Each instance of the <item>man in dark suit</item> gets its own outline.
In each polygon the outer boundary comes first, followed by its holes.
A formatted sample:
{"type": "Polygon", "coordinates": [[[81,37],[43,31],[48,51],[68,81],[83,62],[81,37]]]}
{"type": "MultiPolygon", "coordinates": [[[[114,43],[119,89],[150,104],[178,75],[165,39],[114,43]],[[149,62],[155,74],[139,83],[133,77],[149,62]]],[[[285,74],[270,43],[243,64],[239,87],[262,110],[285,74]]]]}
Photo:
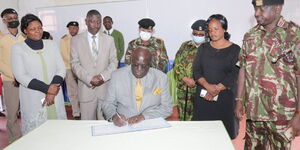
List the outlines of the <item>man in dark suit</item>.
{"type": "Polygon", "coordinates": [[[119,69],[112,74],[111,80],[109,84],[108,93],[106,98],[102,106],[105,116],[107,120],[112,120],[116,126],[122,126],[128,123],[131,124],[137,123],[143,120],[148,119],[160,117],[166,118],[171,114],[172,110],[172,102],[169,90],[168,84],[167,75],[161,71],[150,67],[151,57],[151,53],[148,48],[144,47],[138,47],[133,51],[132,56],[132,65],[119,69]]]}
{"type": "Polygon", "coordinates": [[[117,67],[117,63],[116,50],[114,40],[111,36],[105,34],[99,31],[101,27],[101,14],[96,10],[90,10],[87,14],[85,21],[87,26],[87,31],[80,34],[72,38],[71,43],[71,65],[74,72],[78,78],[78,93],[80,105],[81,117],[82,120],[88,120],[103,119],[102,113],[101,106],[106,94],[107,86],[107,82],[110,80],[111,74],[117,67]]]}

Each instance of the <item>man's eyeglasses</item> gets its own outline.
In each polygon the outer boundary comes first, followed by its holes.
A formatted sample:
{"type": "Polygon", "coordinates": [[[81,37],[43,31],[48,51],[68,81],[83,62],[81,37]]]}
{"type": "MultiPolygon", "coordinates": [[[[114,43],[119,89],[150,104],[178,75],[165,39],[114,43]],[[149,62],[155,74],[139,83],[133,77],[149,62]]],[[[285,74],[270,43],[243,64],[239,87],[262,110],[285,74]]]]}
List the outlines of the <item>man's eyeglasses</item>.
{"type": "Polygon", "coordinates": [[[14,20],[18,20],[18,17],[6,17],[8,18],[3,18],[3,20],[10,21],[14,20]]]}

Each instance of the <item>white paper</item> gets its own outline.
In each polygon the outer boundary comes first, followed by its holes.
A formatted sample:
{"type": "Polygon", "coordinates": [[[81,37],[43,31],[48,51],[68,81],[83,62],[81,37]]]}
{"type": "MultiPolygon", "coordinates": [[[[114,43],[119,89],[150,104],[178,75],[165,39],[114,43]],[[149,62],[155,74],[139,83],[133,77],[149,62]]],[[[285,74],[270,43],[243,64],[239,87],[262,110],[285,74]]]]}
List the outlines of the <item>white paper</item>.
{"type": "Polygon", "coordinates": [[[153,119],[150,119],[142,121],[139,123],[131,125],[128,125],[120,127],[116,126],[112,123],[107,125],[95,125],[91,127],[92,131],[92,136],[108,135],[112,134],[116,134],[130,132],[145,130],[155,129],[171,127],[171,126],[167,121],[162,118],[157,118],[153,119]]]}

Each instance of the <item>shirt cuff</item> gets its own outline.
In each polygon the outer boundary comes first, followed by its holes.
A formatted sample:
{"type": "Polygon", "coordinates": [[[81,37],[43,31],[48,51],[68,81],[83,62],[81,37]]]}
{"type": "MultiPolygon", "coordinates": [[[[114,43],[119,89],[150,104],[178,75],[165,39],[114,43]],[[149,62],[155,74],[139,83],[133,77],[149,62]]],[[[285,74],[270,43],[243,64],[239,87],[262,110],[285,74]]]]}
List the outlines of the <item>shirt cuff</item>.
{"type": "Polygon", "coordinates": [[[28,85],[28,88],[42,92],[46,94],[47,94],[49,87],[50,86],[41,81],[36,79],[32,79],[28,85]]]}
{"type": "Polygon", "coordinates": [[[103,75],[101,73],[100,75],[102,78],[105,83],[105,79],[103,75]]]}
{"type": "Polygon", "coordinates": [[[57,75],[55,75],[52,80],[51,83],[52,84],[58,84],[62,85],[63,83],[63,78],[61,76],[57,75]]]}

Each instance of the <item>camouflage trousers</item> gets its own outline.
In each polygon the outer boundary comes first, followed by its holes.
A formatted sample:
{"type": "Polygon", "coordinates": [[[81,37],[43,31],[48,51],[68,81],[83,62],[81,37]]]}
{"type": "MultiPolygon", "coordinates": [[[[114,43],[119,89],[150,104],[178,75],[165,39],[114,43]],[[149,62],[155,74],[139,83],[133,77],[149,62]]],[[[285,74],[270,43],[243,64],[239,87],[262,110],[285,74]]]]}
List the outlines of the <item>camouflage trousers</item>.
{"type": "Polygon", "coordinates": [[[187,98],[186,115],[185,120],[184,119],[185,106],[186,100],[186,91],[184,90],[177,89],[179,90],[177,90],[178,106],[179,120],[181,121],[190,121],[192,119],[193,109],[193,103],[194,95],[194,91],[188,92],[187,98]]]}
{"type": "Polygon", "coordinates": [[[286,140],[284,135],[284,131],[286,130],[288,123],[288,121],[255,121],[247,120],[246,123],[246,128],[245,145],[244,149],[247,150],[290,150],[291,148],[291,141],[286,140]]]}

